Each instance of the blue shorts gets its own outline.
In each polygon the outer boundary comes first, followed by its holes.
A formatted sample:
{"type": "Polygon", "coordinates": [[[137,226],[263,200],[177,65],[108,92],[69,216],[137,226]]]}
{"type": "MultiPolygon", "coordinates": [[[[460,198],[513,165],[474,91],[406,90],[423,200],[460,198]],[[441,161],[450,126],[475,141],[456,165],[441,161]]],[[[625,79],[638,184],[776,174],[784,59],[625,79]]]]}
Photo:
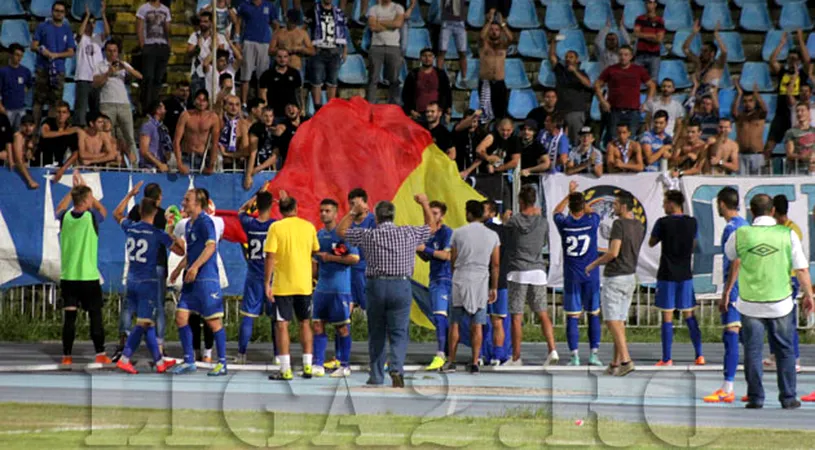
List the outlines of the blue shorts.
{"type": "Polygon", "coordinates": [[[255,278],[247,277],[245,281],[243,296],[240,307],[240,315],[256,318],[263,314],[271,316],[271,303],[266,299],[266,295],[264,287],[264,280],[255,278]]]}
{"type": "Polygon", "coordinates": [[[497,298],[495,302],[487,305],[487,313],[491,316],[502,317],[506,317],[508,314],[508,290],[505,288],[497,290],[497,298]]]}
{"type": "Polygon", "coordinates": [[[485,308],[479,308],[475,314],[471,314],[462,307],[452,307],[452,322],[460,324],[464,317],[469,317],[471,325],[473,323],[481,325],[485,325],[487,322],[487,314],[485,308]]]}
{"type": "Polygon", "coordinates": [[[588,280],[586,281],[570,281],[564,283],[563,307],[566,314],[578,314],[583,311],[597,315],[600,311],[600,285],[599,280],[588,280]]]}
{"type": "Polygon", "coordinates": [[[735,286],[731,291],[729,300],[728,309],[726,313],[721,313],[721,320],[722,324],[725,328],[730,327],[736,326],[741,327],[741,317],[740,313],[735,306],[734,306],[738,299],[738,290],[735,286]]]}
{"type": "Polygon", "coordinates": [[[429,285],[429,289],[431,302],[431,309],[433,314],[437,314],[447,316],[449,309],[449,302],[452,286],[452,281],[448,279],[431,281],[429,285]]]}
{"type": "Polygon", "coordinates": [[[350,305],[352,298],[351,294],[347,293],[332,293],[315,291],[313,294],[313,319],[334,325],[341,325],[350,323],[350,305]]]}
{"type": "Polygon", "coordinates": [[[351,272],[352,298],[352,303],[356,305],[363,310],[365,310],[367,306],[366,297],[366,284],[367,280],[365,274],[365,269],[352,269],[351,272]]]}
{"type": "Polygon", "coordinates": [[[791,283],[793,292],[792,295],[793,301],[796,305],[797,304],[796,300],[800,290],[800,283],[797,278],[798,277],[791,277],[791,283]]]}
{"type": "Polygon", "coordinates": [[[154,323],[155,314],[159,304],[158,297],[159,284],[157,280],[139,282],[128,282],[126,298],[130,312],[136,312],[137,322],[145,322],[154,323]]]}
{"type": "Polygon", "coordinates": [[[692,310],[696,305],[694,288],[692,279],[683,281],[669,281],[657,280],[657,291],[655,300],[655,304],[657,308],[667,311],[678,310],[683,311],[692,310]]]}
{"type": "Polygon", "coordinates": [[[224,309],[219,280],[203,280],[183,285],[180,297],[177,306],[177,310],[183,311],[187,311],[198,314],[207,320],[223,317],[224,313],[224,309]]]}

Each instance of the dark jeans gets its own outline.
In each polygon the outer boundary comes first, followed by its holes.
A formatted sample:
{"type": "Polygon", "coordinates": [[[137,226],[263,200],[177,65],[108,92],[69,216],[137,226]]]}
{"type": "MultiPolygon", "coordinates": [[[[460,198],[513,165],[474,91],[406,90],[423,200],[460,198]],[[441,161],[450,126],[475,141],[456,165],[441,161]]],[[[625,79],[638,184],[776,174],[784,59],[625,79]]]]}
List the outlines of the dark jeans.
{"type": "MultiPolygon", "coordinates": [[[[509,93],[504,80],[491,81],[481,80],[479,86],[479,93],[483,92],[486,86],[488,86],[490,93],[490,102],[494,118],[497,121],[507,117],[508,97],[509,93]]],[[[484,110],[484,101],[481,100],[480,108],[484,110]]]]}
{"type": "Polygon", "coordinates": [[[93,88],[92,82],[86,81],[76,81],[75,104],[74,123],[79,126],[84,126],[86,123],[86,117],[89,112],[94,111],[99,111],[99,89],[93,88]]]}
{"type": "Polygon", "coordinates": [[[145,45],[142,51],[142,74],[143,76],[141,93],[142,111],[146,112],[150,104],[158,100],[163,82],[165,77],[170,54],[170,46],[161,44],[152,44],[150,45],[145,45]]]}
{"type": "Polygon", "coordinates": [[[748,386],[747,393],[750,403],[762,405],[764,401],[764,391],[762,382],[763,370],[762,364],[765,329],[770,346],[775,350],[779,396],[779,401],[784,405],[794,400],[796,396],[796,373],[793,341],[796,330],[794,311],[783,317],[770,319],[763,319],[742,315],[742,337],[744,349],[744,359],[745,375],[748,386]]]}
{"type": "Polygon", "coordinates": [[[411,284],[410,280],[369,278],[366,284],[367,311],[369,338],[370,376],[370,384],[384,384],[384,365],[386,361],[385,351],[386,339],[390,345],[387,360],[390,371],[402,374],[409,338],[408,331],[412,298],[411,284]]]}
{"type": "Polygon", "coordinates": [[[606,132],[606,144],[610,141],[616,138],[617,126],[622,123],[628,124],[632,136],[637,136],[641,121],[641,116],[639,110],[625,109],[618,109],[612,108],[608,116],[608,124],[606,132]]]}

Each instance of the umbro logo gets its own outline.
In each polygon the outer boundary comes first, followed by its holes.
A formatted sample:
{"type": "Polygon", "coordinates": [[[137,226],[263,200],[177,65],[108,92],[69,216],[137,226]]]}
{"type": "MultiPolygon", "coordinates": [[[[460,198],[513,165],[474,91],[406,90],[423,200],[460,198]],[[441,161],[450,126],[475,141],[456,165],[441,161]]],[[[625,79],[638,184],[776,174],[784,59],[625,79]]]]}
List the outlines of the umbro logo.
{"type": "Polygon", "coordinates": [[[778,249],[774,247],[763,243],[749,249],[748,252],[757,256],[764,257],[771,255],[779,251],[778,249]]]}
{"type": "Polygon", "coordinates": [[[448,300],[448,296],[447,295],[443,295],[441,298],[446,301],[448,300]]]}
{"type": "Polygon", "coordinates": [[[211,296],[212,298],[217,300],[218,298],[219,300],[220,296],[218,293],[212,293],[211,296]]]}

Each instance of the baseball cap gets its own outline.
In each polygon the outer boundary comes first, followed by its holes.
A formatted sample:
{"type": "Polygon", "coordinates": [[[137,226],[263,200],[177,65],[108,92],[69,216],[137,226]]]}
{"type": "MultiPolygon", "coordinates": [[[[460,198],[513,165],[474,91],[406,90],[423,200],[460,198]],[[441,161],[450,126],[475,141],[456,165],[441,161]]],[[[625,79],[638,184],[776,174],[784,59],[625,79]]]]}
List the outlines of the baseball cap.
{"type": "Polygon", "coordinates": [[[537,131],[538,127],[538,125],[536,121],[532,119],[528,119],[524,121],[523,126],[523,127],[528,128],[534,131],[537,131]]]}
{"type": "Polygon", "coordinates": [[[592,130],[590,127],[586,126],[585,126],[581,128],[579,134],[581,135],[588,134],[592,134],[592,130]]]}

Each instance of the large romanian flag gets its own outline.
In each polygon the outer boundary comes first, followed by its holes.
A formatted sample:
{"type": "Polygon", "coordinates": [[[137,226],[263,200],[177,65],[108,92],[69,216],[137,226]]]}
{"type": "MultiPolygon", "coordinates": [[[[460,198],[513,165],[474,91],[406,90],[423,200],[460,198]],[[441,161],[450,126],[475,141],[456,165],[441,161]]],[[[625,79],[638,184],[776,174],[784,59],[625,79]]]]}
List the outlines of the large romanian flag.
{"type": "MultiPolygon", "coordinates": [[[[350,100],[334,99],[300,127],[291,143],[284,168],[269,184],[267,189],[275,195],[282,189],[298,201],[299,216],[311,221],[318,229],[322,226],[319,220],[319,202],[325,198],[335,199],[340,205],[341,217],[349,210],[347,195],[350,190],[360,187],[367,191],[371,208],[380,200],[390,200],[396,205],[396,225],[419,225],[423,223],[423,214],[420,206],[413,201],[414,194],[424,192],[430,199],[445,202],[448,206],[445,223],[453,229],[466,224],[464,206],[467,200],[483,198],[460,178],[455,164],[433,142],[429,132],[407,117],[399,107],[392,105],[372,105],[357,96],[350,100]]],[[[429,265],[417,258],[414,279],[414,303],[411,316],[414,323],[433,329],[427,288],[429,265]]],[[[225,238],[234,241],[246,241],[235,219],[225,218],[227,223],[225,238]]]]}

